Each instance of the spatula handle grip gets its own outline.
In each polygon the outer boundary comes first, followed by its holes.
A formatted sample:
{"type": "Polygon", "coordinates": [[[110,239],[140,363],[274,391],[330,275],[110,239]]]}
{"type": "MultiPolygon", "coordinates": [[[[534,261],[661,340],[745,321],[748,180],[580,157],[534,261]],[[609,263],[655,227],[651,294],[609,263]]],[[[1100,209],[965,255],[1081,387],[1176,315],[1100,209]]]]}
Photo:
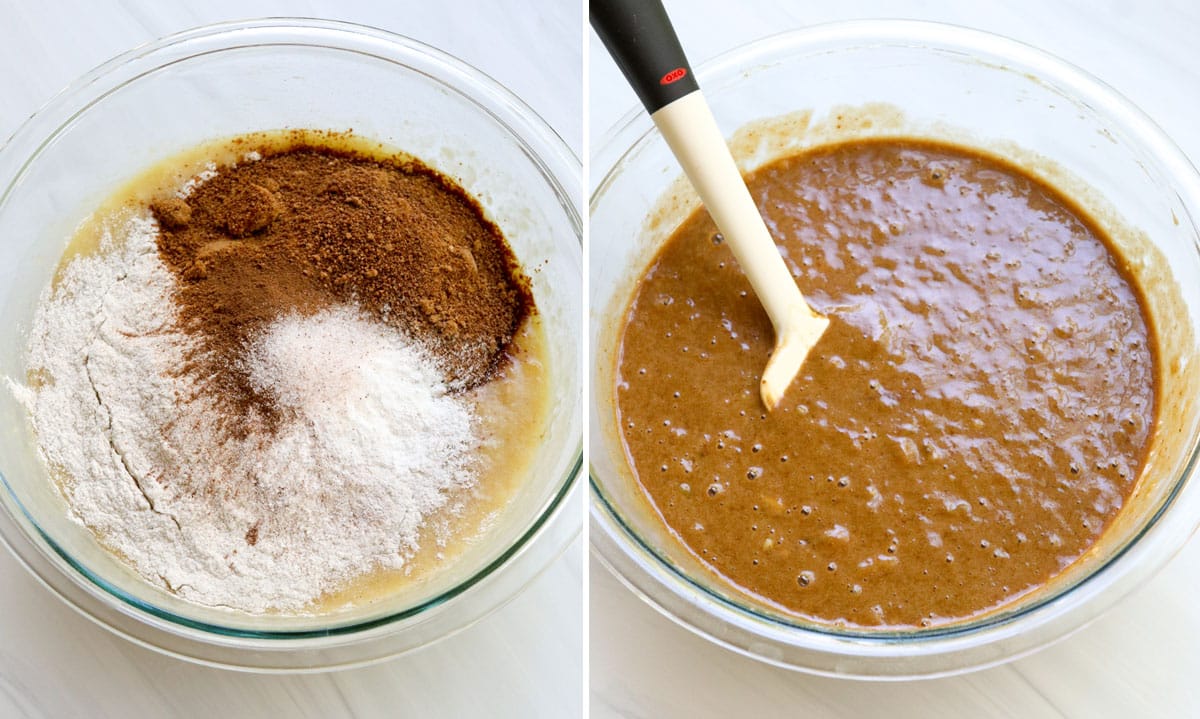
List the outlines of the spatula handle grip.
{"type": "Polygon", "coordinates": [[[698,89],[698,85],[671,23],[660,0],[591,0],[589,13],[591,25],[637,94],[648,113],[652,114],[664,106],[698,89]]]}

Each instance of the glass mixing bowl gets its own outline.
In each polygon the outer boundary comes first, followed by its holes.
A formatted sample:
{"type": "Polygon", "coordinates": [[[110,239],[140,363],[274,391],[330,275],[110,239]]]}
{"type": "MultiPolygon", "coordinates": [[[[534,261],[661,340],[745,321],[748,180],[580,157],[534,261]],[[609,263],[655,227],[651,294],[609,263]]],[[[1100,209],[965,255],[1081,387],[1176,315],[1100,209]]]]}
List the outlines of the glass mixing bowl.
{"type": "Polygon", "coordinates": [[[1158,570],[1185,543],[1200,519],[1200,489],[1193,477],[1200,426],[1200,375],[1196,340],[1200,326],[1200,252],[1197,245],[1200,176],[1179,150],[1147,117],[1095,78],[1035,49],[1001,37],[945,25],[898,21],[869,21],[820,26],[772,37],[726,54],[697,70],[701,85],[744,171],[776,157],[834,140],[885,136],[942,138],[999,152],[1060,188],[1088,209],[1134,262],[1156,326],[1163,375],[1159,398],[1162,422],[1134,495],[1095,547],[1040,590],[978,619],[934,629],[858,631],[805,622],[766,607],[717,580],[666,530],[631,476],[616,429],[613,402],[615,351],[620,321],[638,278],[661,242],[699,203],[649,118],[636,109],[614,128],[594,154],[590,225],[590,336],[592,342],[590,416],[591,542],[596,555],[631,589],[675,622],[728,648],[776,665],[831,675],[888,678],[945,675],[1002,662],[1037,649],[1087,623],[1158,570]]]}
{"type": "Polygon", "coordinates": [[[388,657],[429,643],[466,626],[510,599],[561,553],[580,530],[582,448],[580,366],[581,277],[580,166],[577,158],[527,105],[482,73],[429,46],[373,28],[324,21],[270,19],[210,26],[178,34],[121,55],[77,80],[23,125],[0,152],[0,375],[24,380],[26,335],[39,296],[58,264],[72,231],[103,199],[153,163],[206,141],[257,130],[304,128],[346,130],[410,152],[456,180],[475,196],[504,232],[529,276],[547,335],[552,394],[551,416],[525,482],[493,526],[463,556],[402,598],[315,617],[257,617],[193,605],[141,580],[99,546],[89,531],[71,521],[41,462],[26,414],[7,389],[0,389],[0,505],[0,534],[19,560],[60,598],[100,624],[143,645],[200,662],[264,670],[298,670],[351,665],[388,657]]]}

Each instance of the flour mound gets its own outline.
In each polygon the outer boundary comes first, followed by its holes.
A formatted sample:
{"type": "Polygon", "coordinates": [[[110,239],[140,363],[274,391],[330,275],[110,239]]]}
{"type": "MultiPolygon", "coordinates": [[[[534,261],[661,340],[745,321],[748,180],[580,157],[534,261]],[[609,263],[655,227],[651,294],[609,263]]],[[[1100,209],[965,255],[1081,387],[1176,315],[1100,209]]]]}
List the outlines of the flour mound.
{"type": "Polygon", "coordinates": [[[372,570],[399,568],[416,549],[425,520],[446,505],[450,493],[474,483],[473,454],[480,444],[470,403],[449,393],[431,356],[393,329],[370,320],[351,307],[334,307],[311,315],[287,314],[270,323],[247,349],[242,360],[253,385],[281,407],[282,422],[269,430],[230,433],[229,406],[207,389],[208,379],[185,371],[200,346],[177,325],[176,278],[158,257],[154,219],[135,217],[116,238],[106,237],[98,253],[74,259],[44,297],[32,327],[29,360],[31,383],[13,389],[28,407],[42,452],[75,518],[149,580],[193,602],[251,612],[302,611],[321,596],[372,570]]]}

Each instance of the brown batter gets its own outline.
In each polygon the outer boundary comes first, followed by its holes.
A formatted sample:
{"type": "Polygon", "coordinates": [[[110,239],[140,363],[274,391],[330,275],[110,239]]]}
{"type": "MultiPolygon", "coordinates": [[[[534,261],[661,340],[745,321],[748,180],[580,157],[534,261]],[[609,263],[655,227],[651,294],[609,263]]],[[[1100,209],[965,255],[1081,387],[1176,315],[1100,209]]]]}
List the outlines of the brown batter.
{"type": "Polygon", "coordinates": [[[774,338],[769,321],[707,214],[697,210],[671,237],[647,271],[629,308],[618,357],[616,399],[620,431],[635,476],[666,523],[712,570],[760,601],[819,623],[866,627],[933,626],[970,618],[1033,591],[1080,556],[1102,533],[1134,488],[1155,419],[1156,370],[1139,290],[1099,229],[1070,200],[1000,159],[960,148],[921,141],[878,140],[824,147],[768,165],[747,180],[794,277],[815,308],[833,321],[776,412],[766,416],[757,387],[774,338]]]}

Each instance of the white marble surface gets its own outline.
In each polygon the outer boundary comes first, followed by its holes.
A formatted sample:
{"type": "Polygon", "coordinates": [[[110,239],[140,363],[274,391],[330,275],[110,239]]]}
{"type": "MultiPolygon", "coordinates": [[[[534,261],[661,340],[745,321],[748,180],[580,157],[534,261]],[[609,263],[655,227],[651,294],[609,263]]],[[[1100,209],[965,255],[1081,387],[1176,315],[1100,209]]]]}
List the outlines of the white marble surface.
{"type": "MultiPolygon", "coordinates": [[[[888,684],[818,678],[775,669],[718,648],[667,621],[628,592],[595,561],[590,564],[590,705],[593,718],[624,717],[890,717],[1200,717],[1200,536],[1154,580],[1090,627],[1038,654],[1004,666],[956,678],[888,684]]],[[[997,32],[1036,45],[1089,70],[1147,111],[1194,160],[1200,160],[1200,6],[1191,1],[1027,0],[940,2],[917,0],[840,0],[836,2],[737,2],[665,0],[693,65],[754,38],[813,23],[851,18],[900,17],[944,21],[997,32]]],[[[591,38],[590,137],[593,144],[635,101],[593,34],[591,38]]]]}
{"type": "MultiPolygon", "coordinates": [[[[309,676],[257,676],[199,667],[136,647],[79,617],[31,579],[7,552],[0,552],[0,717],[332,717],[421,716],[558,717],[579,716],[583,700],[582,651],[582,544],[579,540],[514,602],[465,632],[414,654],[369,668],[309,676]]],[[[53,3],[0,0],[0,138],[5,138],[44,101],[77,76],[129,47],[189,27],[222,20],[281,15],[321,17],[366,23],[405,34],[441,48],[473,64],[523,96],[581,155],[581,4],[556,0],[525,2],[521,14],[489,2],[269,2],[218,0],[190,3],[143,0],[65,0],[53,3]]]]}

